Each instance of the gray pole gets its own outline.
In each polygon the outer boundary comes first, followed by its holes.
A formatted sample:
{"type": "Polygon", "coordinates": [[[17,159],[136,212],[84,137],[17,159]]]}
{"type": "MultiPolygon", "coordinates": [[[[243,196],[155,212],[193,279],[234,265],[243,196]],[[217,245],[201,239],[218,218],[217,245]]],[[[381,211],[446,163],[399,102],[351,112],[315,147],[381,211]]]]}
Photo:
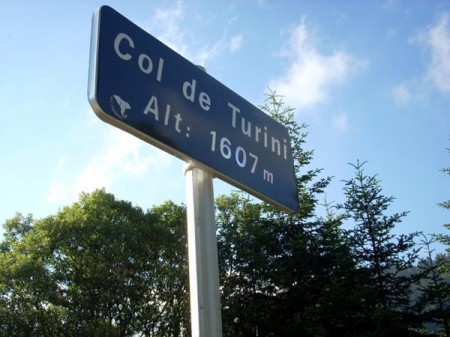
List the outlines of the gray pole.
{"type": "Polygon", "coordinates": [[[190,295],[191,321],[191,331],[192,337],[222,337],[222,325],[220,299],[217,242],[214,208],[213,178],[210,174],[190,163],[186,163],[184,171],[186,179],[187,218],[190,295]]]}

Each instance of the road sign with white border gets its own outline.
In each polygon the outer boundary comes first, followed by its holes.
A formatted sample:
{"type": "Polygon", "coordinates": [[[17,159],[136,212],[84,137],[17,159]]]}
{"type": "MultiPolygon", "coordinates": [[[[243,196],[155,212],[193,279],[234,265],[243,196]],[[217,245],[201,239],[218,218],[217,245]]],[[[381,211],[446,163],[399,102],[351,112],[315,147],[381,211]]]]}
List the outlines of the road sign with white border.
{"type": "Polygon", "coordinates": [[[285,127],[151,35],[108,6],[104,6],[95,12],[93,19],[88,96],[90,104],[99,118],[142,139],[185,161],[191,161],[220,178],[251,194],[288,212],[296,212],[299,208],[297,189],[289,134],[285,127]]]}

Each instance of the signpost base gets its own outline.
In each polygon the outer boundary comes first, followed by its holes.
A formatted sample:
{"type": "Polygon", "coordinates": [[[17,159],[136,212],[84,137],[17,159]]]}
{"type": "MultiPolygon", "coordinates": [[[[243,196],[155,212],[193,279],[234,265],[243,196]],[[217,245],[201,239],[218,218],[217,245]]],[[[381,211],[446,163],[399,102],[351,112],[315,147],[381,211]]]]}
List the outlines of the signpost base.
{"type": "Polygon", "coordinates": [[[186,163],[184,170],[186,181],[187,216],[190,296],[192,337],[222,337],[222,328],[219,283],[217,240],[214,207],[213,178],[210,174],[190,163],[186,163]]]}

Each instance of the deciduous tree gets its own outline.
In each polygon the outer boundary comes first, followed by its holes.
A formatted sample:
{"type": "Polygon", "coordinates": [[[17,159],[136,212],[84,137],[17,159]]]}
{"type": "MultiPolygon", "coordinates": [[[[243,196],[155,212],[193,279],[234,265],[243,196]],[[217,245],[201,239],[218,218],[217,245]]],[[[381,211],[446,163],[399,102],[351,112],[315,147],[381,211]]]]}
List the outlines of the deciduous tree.
{"type": "Polygon", "coordinates": [[[83,193],[78,202],[61,210],[57,214],[37,221],[31,226],[31,218],[17,217],[6,223],[6,236],[0,258],[0,327],[4,336],[180,336],[187,327],[187,270],[185,256],[184,209],[169,202],[150,211],[144,211],[128,202],[120,200],[102,190],[98,190],[91,193],[83,193]]]}

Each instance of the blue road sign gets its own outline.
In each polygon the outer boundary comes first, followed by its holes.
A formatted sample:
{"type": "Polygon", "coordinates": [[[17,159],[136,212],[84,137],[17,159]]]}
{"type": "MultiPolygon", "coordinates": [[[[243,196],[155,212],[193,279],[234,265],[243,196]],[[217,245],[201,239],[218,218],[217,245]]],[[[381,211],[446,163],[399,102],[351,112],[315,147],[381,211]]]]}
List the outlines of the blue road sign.
{"type": "Polygon", "coordinates": [[[103,6],[95,13],[93,18],[88,96],[90,104],[99,118],[144,140],[186,161],[193,161],[216,176],[257,197],[289,212],[296,212],[299,207],[293,161],[288,132],[286,128],[243,98],[108,6],[103,6]]]}

